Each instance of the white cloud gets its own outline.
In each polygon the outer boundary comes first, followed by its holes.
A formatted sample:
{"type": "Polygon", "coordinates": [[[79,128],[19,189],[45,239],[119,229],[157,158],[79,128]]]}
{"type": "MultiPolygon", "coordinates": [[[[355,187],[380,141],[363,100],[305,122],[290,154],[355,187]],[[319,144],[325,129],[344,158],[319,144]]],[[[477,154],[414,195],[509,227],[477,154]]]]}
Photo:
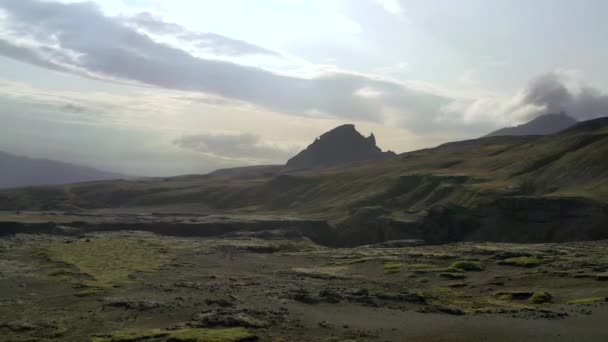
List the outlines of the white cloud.
{"type": "MultiPolygon", "coordinates": [[[[323,73],[311,78],[284,75],[258,68],[215,59],[197,57],[178,47],[167,45],[124,25],[123,18],[105,16],[93,3],[66,4],[25,0],[18,2],[0,0],[0,6],[6,10],[10,17],[6,24],[10,30],[0,47],[0,52],[7,56],[40,66],[67,72],[76,72],[94,77],[134,82],[181,91],[194,91],[245,102],[271,110],[293,115],[305,116],[315,113],[352,120],[365,120],[382,122],[385,106],[396,106],[402,109],[403,115],[418,119],[437,113],[438,108],[449,99],[411,89],[407,85],[364,75],[339,71],[323,73]],[[13,43],[16,36],[30,34],[37,43],[16,47],[13,43]],[[377,89],[383,96],[363,97],[355,95],[357,90],[365,87],[377,89]],[[56,37],[52,45],[46,42],[46,37],[56,37]],[[44,20],[50,13],[54,16],[55,20],[44,20]]],[[[215,36],[214,42],[206,42],[224,50],[228,46],[239,53],[267,51],[242,41],[233,40],[226,37],[215,36]]],[[[144,16],[138,25],[164,32],[193,34],[176,24],[166,22],[154,17],[144,16]]]]}
{"type": "Polygon", "coordinates": [[[436,121],[439,125],[458,122],[471,126],[475,125],[492,124],[499,126],[509,126],[526,122],[542,114],[565,112],[569,115],[580,120],[586,120],[608,115],[608,93],[587,84],[582,81],[578,72],[558,70],[554,72],[545,73],[534,78],[524,87],[511,96],[486,96],[475,99],[462,99],[453,101],[443,106],[441,110],[442,114],[436,117],[436,121]]]}
{"type": "Polygon", "coordinates": [[[390,13],[395,15],[399,15],[403,13],[403,10],[399,0],[375,0],[383,9],[390,13]]]}
{"type": "Polygon", "coordinates": [[[268,141],[257,135],[249,133],[237,132],[220,133],[214,132],[212,133],[202,133],[184,136],[173,141],[175,145],[185,149],[196,151],[211,157],[230,160],[248,164],[259,164],[274,163],[283,164],[298,151],[297,147],[286,147],[276,142],[268,141]]]}

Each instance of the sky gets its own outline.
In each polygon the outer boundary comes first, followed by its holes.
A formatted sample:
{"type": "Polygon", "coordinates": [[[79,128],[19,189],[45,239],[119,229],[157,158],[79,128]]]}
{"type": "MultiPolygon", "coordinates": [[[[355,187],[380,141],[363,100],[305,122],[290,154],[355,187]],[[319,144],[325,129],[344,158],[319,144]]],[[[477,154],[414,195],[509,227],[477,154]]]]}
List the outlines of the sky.
{"type": "Polygon", "coordinates": [[[362,134],[374,133],[381,148],[399,153],[433,146],[450,141],[476,138],[502,127],[520,124],[546,113],[563,111],[580,120],[608,115],[608,47],[607,0],[456,0],[103,0],[91,1],[29,0],[0,0],[0,151],[75,163],[130,175],[162,176],[208,172],[220,168],[261,164],[281,164],[326,131],[344,123],[354,123],[362,134]]]}

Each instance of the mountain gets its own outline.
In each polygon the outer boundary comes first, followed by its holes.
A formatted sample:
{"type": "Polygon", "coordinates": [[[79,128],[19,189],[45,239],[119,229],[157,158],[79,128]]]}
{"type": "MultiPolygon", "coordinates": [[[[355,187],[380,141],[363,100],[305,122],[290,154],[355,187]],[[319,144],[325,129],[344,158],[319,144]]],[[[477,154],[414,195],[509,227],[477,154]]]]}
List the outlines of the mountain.
{"type": "Polygon", "coordinates": [[[106,172],[87,167],[44,159],[34,159],[22,156],[13,155],[0,151],[0,188],[22,187],[40,185],[46,185],[63,184],[99,180],[105,180],[122,178],[125,176],[115,173],[106,172]]]}
{"type": "Polygon", "coordinates": [[[486,135],[488,136],[511,136],[534,135],[547,135],[557,133],[574,125],[579,121],[563,113],[557,114],[548,114],[540,116],[533,120],[527,123],[513,127],[503,128],[486,135]]]}
{"type": "Polygon", "coordinates": [[[220,169],[210,172],[207,176],[220,177],[252,177],[271,176],[281,171],[285,167],[282,165],[254,165],[256,166],[251,166],[228,168],[220,169]]]}
{"type": "Polygon", "coordinates": [[[348,165],[365,162],[385,160],[396,157],[396,153],[390,151],[384,152],[376,146],[376,141],[373,133],[367,138],[360,134],[352,124],[344,124],[325,133],[318,138],[309,146],[287,162],[286,167],[294,169],[309,169],[348,165]]]}
{"type": "MultiPolygon", "coordinates": [[[[438,147],[405,153],[389,159],[337,168],[317,169],[283,169],[279,172],[254,172],[247,177],[196,175],[139,181],[118,180],[24,189],[9,189],[0,191],[0,210],[48,210],[65,208],[139,210],[148,207],[159,213],[163,207],[172,212],[179,208],[202,208],[210,214],[219,213],[227,217],[266,217],[323,221],[332,226],[331,234],[338,235],[331,243],[343,245],[359,245],[399,239],[420,239],[432,243],[460,241],[549,242],[608,239],[608,117],[579,123],[557,134],[542,136],[495,136],[444,144],[438,147]]],[[[338,129],[352,132],[352,126],[338,129]]]]}

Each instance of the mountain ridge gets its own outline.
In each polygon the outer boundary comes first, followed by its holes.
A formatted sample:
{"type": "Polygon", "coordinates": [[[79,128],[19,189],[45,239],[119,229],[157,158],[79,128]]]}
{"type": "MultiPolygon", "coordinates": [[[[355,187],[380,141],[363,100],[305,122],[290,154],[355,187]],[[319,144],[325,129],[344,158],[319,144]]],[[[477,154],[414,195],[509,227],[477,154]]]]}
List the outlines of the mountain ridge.
{"type": "Polygon", "coordinates": [[[550,114],[552,113],[542,115],[526,123],[512,127],[506,127],[492,132],[486,135],[486,137],[491,136],[511,136],[534,135],[547,135],[556,133],[569,128],[577,124],[578,121],[564,113],[550,114]]]}
{"type": "Polygon", "coordinates": [[[32,186],[55,185],[92,181],[109,180],[121,178],[127,177],[118,173],[103,171],[91,167],[41,158],[33,158],[11,154],[6,152],[0,151],[0,188],[12,188],[32,186]]]}
{"type": "Polygon", "coordinates": [[[461,241],[548,242],[608,239],[608,165],[605,160],[608,150],[608,117],[580,123],[570,129],[546,136],[512,136],[490,137],[445,144],[432,148],[404,153],[394,158],[344,167],[313,169],[283,169],[279,172],[251,172],[246,177],[219,175],[196,175],[136,181],[120,180],[0,191],[0,210],[107,210],[112,208],[159,211],[180,208],[198,208],[208,214],[216,213],[246,217],[274,217],[322,220],[335,228],[335,242],[344,245],[360,245],[398,239],[422,239],[430,243],[461,241]]]}

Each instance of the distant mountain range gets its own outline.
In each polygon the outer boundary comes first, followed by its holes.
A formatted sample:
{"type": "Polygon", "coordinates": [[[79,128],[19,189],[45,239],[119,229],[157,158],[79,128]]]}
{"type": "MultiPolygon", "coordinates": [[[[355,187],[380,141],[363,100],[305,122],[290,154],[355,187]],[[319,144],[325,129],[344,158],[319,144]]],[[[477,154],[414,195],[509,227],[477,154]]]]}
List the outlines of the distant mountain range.
{"type": "Polygon", "coordinates": [[[384,153],[376,144],[375,136],[372,133],[369,137],[365,137],[358,132],[353,124],[347,124],[335,128],[325,133],[318,138],[309,146],[287,162],[286,167],[293,169],[308,169],[348,165],[358,163],[384,160],[396,157],[396,153],[389,151],[384,153]]]}
{"type": "Polygon", "coordinates": [[[66,163],[44,159],[36,159],[20,156],[10,154],[0,151],[0,188],[22,187],[40,185],[49,185],[64,184],[100,180],[109,180],[113,179],[124,178],[125,176],[120,174],[102,171],[93,168],[66,163]]]}
{"type": "MultiPolygon", "coordinates": [[[[393,151],[383,152],[376,144],[376,140],[373,132],[368,138],[358,132],[353,124],[345,124],[329,131],[320,136],[310,145],[288,161],[285,166],[275,165],[253,166],[218,170],[208,175],[213,176],[236,177],[252,177],[265,176],[269,177],[294,170],[311,170],[332,167],[341,167],[365,163],[381,161],[398,157],[393,151]]],[[[50,185],[125,178],[125,176],[120,174],[102,171],[93,168],[45,159],[35,159],[10,154],[0,151],[0,188],[22,187],[40,185],[50,185]]],[[[563,113],[543,115],[527,123],[514,127],[504,128],[491,133],[486,136],[513,136],[546,135],[557,133],[577,124],[577,120],[563,113]]]]}
{"type": "Polygon", "coordinates": [[[486,135],[488,136],[513,136],[536,135],[547,135],[556,133],[566,129],[578,123],[577,120],[563,113],[557,114],[548,114],[540,116],[533,120],[527,123],[513,127],[503,128],[486,135]]]}
{"type": "Polygon", "coordinates": [[[608,238],[608,165],[608,117],[579,123],[556,134],[546,135],[488,137],[444,144],[437,147],[405,153],[395,157],[379,151],[372,138],[358,136],[353,126],[342,126],[324,135],[288,164],[302,166],[328,165],[328,158],[343,162],[360,161],[358,152],[369,158],[388,158],[329,170],[265,166],[220,171],[214,175],[197,175],[157,178],[144,181],[108,181],[40,188],[0,190],[0,210],[46,210],[151,207],[172,210],[181,206],[219,212],[223,215],[246,215],[305,218],[330,222],[335,229],[328,230],[315,224],[308,232],[313,235],[334,234],[333,243],[348,246],[369,244],[392,240],[415,239],[433,243],[461,241],[535,242],[555,242],[604,239],[608,238]],[[350,144],[335,144],[337,137],[352,140],[350,144]]]}

